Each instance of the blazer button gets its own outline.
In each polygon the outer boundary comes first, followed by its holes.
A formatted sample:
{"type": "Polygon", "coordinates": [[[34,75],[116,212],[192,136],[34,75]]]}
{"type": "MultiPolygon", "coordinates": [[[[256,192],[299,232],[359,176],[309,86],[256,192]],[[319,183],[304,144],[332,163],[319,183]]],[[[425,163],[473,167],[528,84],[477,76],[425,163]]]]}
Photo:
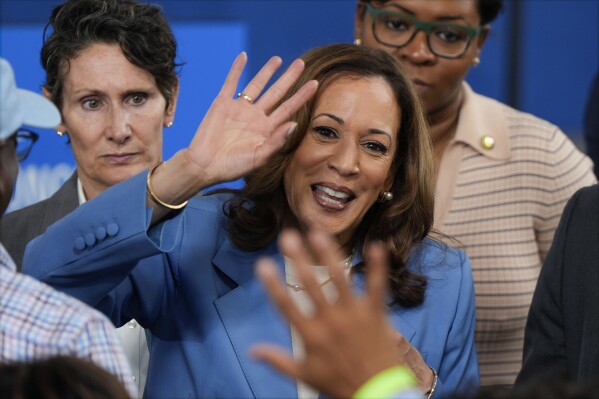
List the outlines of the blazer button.
{"type": "Polygon", "coordinates": [[[93,233],[87,233],[85,237],[85,243],[88,247],[92,247],[96,242],[96,239],[93,233]]]}
{"type": "Polygon", "coordinates": [[[98,227],[95,232],[95,235],[98,240],[103,240],[105,239],[107,234],[106,230],[107,229],[102,226],[100,227],[98,227]]]}
{"type": "Polygon", "coordinates": [[[116,235],[117,234],[119,230],[119,226],[116,223],[112,222],[114,223],[109,223],[106,227],[106,229],[107,235],[111,237],[116,235]]]}
{"type": "Polygon", "coordinates": [[[81,251],[86,247],[85,241],[83,237],[77,237],[74,241],[74,246],[76,250],[81,251]]]}

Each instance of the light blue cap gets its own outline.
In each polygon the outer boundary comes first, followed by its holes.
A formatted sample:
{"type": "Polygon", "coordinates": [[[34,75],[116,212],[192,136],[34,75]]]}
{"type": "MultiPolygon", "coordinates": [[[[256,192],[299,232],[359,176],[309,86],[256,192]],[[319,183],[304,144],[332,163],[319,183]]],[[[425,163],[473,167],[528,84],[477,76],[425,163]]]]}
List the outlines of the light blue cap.
{"type": "Polygon", "coordinates": [[[59,111],[53,103],[41,95],[31,91],[17,88],[13,71],[9,63],[4,59],[0,57],[0,141],[9,137],[23,125],[42,128],[55,128],[61,121],[61,117],[59,111]]]}

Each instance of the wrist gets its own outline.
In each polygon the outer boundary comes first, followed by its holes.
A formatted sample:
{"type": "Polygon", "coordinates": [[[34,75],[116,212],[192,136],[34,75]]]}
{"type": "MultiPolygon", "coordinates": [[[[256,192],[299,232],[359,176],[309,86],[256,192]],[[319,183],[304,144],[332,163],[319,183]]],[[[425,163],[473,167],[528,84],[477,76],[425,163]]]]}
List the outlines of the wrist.
{"type": "Polygon", "coordinates": [[[216,184],[224,182],[223,180],[214,175],[211,171],[209,166],[202,166],[195,158],[187,148],[178,151],[169,161],[169,163],[173,163],[180,171],[181,175],[181,179],[185,180],[185,184],[192,196],[196,194],[200,191],[216,184]]]}
{"type": "Polygon", "coordinates": [[[426,393],[428,399],[432,398],[437,386],[438,380],[438,375],[436,371],[436,370],[429,366],[428,366],[431,371],[433,376],[430,388],[426,393]]]}
{"type": "Polygon", "coordinates": [[[158,196],[154,191],[152,187],[152,176],[156,169],[165,163],[164,161],[160,161],[155,164],[150,168],[147,176],[146,185],[146,193],[149,198],[156,204],[168,209],[173,210],[178,210],[186,206],[188,201],[186,199],[184,202],[177,204],[171,204],[161,200],[158,196]]]}
{"type": "Polygon", "coordinates": [[[353,399],[380,398],[388,398],[402,391],[412,388],[416,386],[416,377],[409,367],[401,365],[385,369],[372,377],[361,386],[352,396],[353,399]]]}
{"type": "Polygon", "coordinates": [[[179,204],[183,203],[211,184],[204,180],[202,171],[198,171],[198,166],[190,159],[185,150],[180,150],[167,161],[156,168],[152,174],[150,183],[154,194],[163,202],[170,204],[179,204]]]}

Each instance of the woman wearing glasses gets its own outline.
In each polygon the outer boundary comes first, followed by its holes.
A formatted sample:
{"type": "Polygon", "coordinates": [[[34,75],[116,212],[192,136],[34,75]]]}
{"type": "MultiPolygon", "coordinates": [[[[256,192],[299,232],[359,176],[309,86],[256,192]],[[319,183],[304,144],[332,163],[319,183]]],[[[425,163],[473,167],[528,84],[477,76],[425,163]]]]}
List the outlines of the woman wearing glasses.
{"type": "Polygon", "coordinates": [[[18,160],[20,162],[24,161],[28,156],[34,143],[37,141],[39,137],[38,134],[34,132],[27,129],[21,128],[9,139],[14,141],[18,160]]]}
{"type": "Polygon", "coordinates": [[[468,0],[458,1],[402,0],[380,1],[358,0],[355,23],[356,43],[384,49],[401,61],[420,95],[429,124],[434,147],[436,179],[436,203],[434,228],[457,239],[465,248],[471,259],[475,285],[477,309],[476,339],[482,384],[513,384],[521,365],[525,321],[540,268],[550,245],[563,208],[569,197],[579,188],[596,182],[591,163],[556,126],[475,93],[464,80],[470,68],[479,64],[483,45],[490,30],[490,22],[495,19],[502,6],[503,0],[468,0]]]}

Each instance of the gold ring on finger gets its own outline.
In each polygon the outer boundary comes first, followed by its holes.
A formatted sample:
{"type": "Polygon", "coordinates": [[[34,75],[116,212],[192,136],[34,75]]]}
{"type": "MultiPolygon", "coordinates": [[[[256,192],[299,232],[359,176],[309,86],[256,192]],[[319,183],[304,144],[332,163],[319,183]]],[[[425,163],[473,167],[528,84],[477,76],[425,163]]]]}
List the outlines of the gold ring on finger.
{"type": "Polygon", "coordinates": [[[251,104],[254,102],[253,98],[243,92],[241,92],[237,94],[237,98],[242,98],[251,104]]]}

